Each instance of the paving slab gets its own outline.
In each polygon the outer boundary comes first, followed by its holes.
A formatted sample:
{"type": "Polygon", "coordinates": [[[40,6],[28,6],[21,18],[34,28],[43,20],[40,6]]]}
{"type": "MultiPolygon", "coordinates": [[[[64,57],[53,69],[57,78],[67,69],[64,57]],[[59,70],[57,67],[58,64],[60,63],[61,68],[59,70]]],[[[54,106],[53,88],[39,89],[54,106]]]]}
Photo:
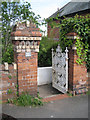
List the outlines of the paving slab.
{"type": "Polygon", "coordinates": [[[52,84],[48,84],[44,85],[38,86],[38,90],[40,97],[41,97],[45,98],[50,96],[62,94],[61,92],[56,89],[52,87],[52,84]]]}

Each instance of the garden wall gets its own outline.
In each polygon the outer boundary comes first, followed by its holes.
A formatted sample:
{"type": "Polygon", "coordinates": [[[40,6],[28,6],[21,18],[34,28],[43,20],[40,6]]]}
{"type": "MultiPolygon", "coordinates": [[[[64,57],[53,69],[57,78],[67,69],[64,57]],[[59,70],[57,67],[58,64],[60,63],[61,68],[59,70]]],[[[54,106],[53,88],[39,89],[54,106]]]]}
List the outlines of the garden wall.
{"type": "Polygon", "coordinates": [[[2,101],[5,101],[9,98],[15,97],[16,96],[17,88],[17,68],[15,63],[11,64],[6,63],[2,65],[1,65],[0,69],[1,73],[1,77],[2,75],[1,79],[2,79],[0,86],[2,90],[1,92],[2,94],[2,101]]]}
{"type": "Polygon", "coordinates": [[[52,82],[52,67],[39,67],[38,70],[38,76],[37,81],[38,83],[36,84],[41,85],[48,84],[52,82]]]}
{"type": "MultiPolygon", "coordinates": [[[[0,83],[0,89],[1,87],[0,93],[2,93],[2,101],[5,102],[6,102],[6,101],[8,98],[12,98],[16,96],[17,92],[17,74],[18,76],[17,71],[17,67],[15,63],[11,64],[5,63],[6,64],[2,64],[0,68],[1,74],[2,78],[1,76],[2,81],[0,83]]],[[[48,84],[52,82],[52,67],[40,67],[38,68],[37,83],[39,85],[43,85],[48,84]]]]}

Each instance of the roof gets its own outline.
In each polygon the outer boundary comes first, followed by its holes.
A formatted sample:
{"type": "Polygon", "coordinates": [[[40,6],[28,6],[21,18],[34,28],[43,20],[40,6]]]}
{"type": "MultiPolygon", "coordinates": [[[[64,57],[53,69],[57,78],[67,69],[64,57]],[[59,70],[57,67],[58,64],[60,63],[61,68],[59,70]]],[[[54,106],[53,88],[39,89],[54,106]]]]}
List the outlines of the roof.
{"type": "Polygon", "coordinates": [[[59,18],[60,17],[68,15],[75,13],[81,12],[82,11],[89,10],[90,8],[90,0],[87,0],[87,2],[72,2],[72,1],[68,3],[63,7],[59,10],[57,11],[48,18],[54,17],[58,16],[56,15],[59,14],[59,18]]]}

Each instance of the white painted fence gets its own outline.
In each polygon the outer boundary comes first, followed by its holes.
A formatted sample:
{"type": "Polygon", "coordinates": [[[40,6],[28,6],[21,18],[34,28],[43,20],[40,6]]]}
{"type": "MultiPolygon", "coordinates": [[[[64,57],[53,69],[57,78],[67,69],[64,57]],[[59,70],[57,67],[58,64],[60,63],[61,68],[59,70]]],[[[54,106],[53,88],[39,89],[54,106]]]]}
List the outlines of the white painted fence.
{"type": "Polygon", "coordinates": [[[38,74],[37,81],[38,85],[42,85],[51,83],[52,81],[52,67],[38,67],[38,74]]]}

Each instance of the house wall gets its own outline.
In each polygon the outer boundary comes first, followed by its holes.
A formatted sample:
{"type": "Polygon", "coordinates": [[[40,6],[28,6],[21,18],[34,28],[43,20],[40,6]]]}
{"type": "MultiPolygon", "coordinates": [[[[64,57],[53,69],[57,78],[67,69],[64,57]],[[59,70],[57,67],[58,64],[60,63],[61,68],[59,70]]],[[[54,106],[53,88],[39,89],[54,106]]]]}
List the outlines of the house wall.
{"type": "MultiPolygon", "coordinates": [[[[60,30],[59,32],[59,28],[55,28],[53,30],[50,25],[50,22],[46,23],[48,24],[47,27],[47,34],[49,38],[52,38],[56,40],[59,40],[59,36],[60,38],[59,34],[60,30]]],[[[88,14],[90,14],[89,11],[84,11],[86,12],[81,12],[74,14],[67,15],[66,18],[70,17],[74,17],[76,14],[84,16],[88,14]]],[[[54,20],[54,22],[59,23],[60,23],[60,20],[54,20]]],[[[62,18],[63,20],[63,17],[62,18]]]]}
{"type": "MultiPolygon", "coordinates": [[[[51,27],[50,23],[51,25],[50,21],[47,26],[48,26],[47,29],[47,34],[49,38],[55,38],[53,39],[58,40],[59,36],[59,28],[51,28],[51,27]]],[[[55,20],[57,21],[53,21],[58,24],[59,23],[61,22],[59,20],[55,20]]]]}

